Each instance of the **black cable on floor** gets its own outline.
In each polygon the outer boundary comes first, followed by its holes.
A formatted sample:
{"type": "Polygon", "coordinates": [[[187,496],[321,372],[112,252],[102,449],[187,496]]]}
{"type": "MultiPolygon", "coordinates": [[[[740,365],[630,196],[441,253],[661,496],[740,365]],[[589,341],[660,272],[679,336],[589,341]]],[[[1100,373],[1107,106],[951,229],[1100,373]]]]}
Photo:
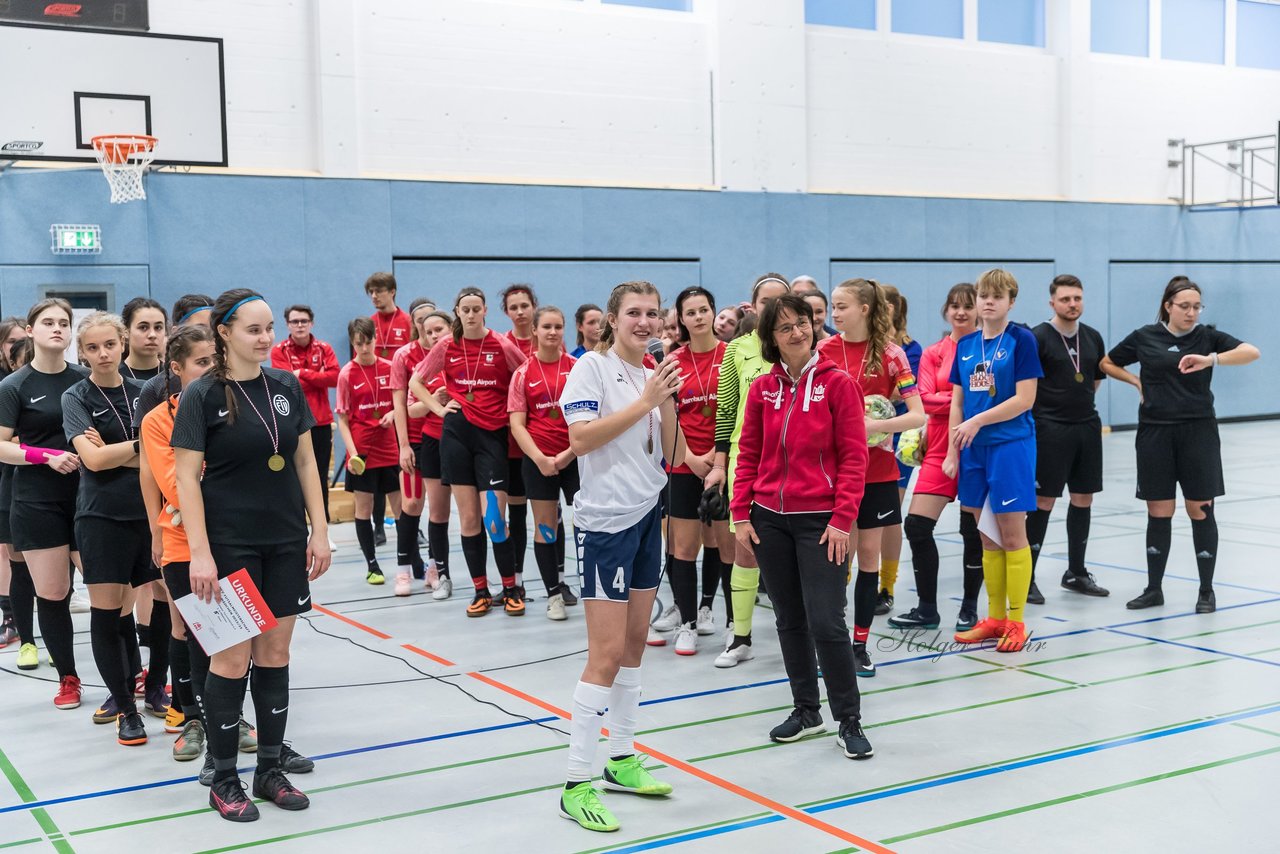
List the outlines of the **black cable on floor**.
{"type": "Polygon", "coordinates": [[[312,618],[305,615],[299,615],[299,619],[306,622],[313,630],[322,635],[345,641],[365,651],[395,660],[424,677],[453,687],[478,704],[487,705],[510,717],[530,723],[542,728],[568,737],[570,733],[522,714],[511,711],[491,701],[481,699],[460,685],[449,680],[461,674],[451,674],[444,676],[439,676],[425,672],[403,657],[369,647],[356,641],[348,636],[327,632],[315,626],[312,622],[312,618]]]}

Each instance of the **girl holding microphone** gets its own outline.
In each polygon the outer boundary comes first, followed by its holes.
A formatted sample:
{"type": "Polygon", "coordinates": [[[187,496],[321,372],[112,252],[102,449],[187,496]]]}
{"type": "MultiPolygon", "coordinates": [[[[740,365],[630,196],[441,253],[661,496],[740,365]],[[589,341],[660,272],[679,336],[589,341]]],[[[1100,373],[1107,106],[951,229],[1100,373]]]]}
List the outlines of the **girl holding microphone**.
{"type": "Polygon", "coordinates": [[[658,290],[648,282],[626,282],[614,288],[607,304],[605,329],[596,351],[587,353],[573,366],[560,398],[572,452],[580,458],[582,488],[574,501],[574,518],[588,638],[588,662],[573,694],[567,782],[559,798],[559,814],[592,831],[615,831],[620,826],[590,783],[602,716],[609,731],[609,757],[602,780],[606,789],[648,795],[668,795],[672,785],[654,779],[633,752],[641,690],[640,665],[661,573],[662,552],[660,495],[667,482],[663,459],[678,467],[686,457],[683,437],[678,435],[674,399],[683,385],[678,363],[669,359],[656,369],[646,355],[646,343],[661,332],[663,318],[658,290]]]}

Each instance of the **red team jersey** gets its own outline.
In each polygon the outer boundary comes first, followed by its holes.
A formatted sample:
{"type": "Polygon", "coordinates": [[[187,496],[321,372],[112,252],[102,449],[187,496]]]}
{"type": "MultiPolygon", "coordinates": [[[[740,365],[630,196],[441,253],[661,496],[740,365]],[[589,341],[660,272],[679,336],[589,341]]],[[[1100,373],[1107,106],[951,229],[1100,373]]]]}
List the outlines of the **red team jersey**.
{"type": "Polygon", "coordinates": [[[576,360],[562,351],[557,362],[549,363],[543,362],[535,356],[516,369],[512,377],[508,398],[508,411],[513,412],[527,412],[526,427],[538,449],[548,456],[554,456],[569,448],[568,429],[559,406],[559,400],[569,373],[576,360]]]}
{"type": "Polygon", "coordinates": [[[512,374],[525,360],[524,353],[506,337],[489,330],[483,339],[475,340],[463,338],[456,341],[450,336],[438,342],[413,372],[423,378],[444,372],[449,396],[460,403],[462,414],[474,426],[487,430],[497,430],[508,426],[507,398],[512,374]]]}
{"type": "MultiPolygon", "coordinates": [[[[443,418],[429,412],[423,419],[421,436],[440,440],[442,434],[443,426],[443,418]]],[[[428,379],[423,376],[422,381],[429,392],[433,393],[445,386],[445,378],[442,371],[428,379]]]]}
{"type": "Polygon", "coordinates": [[[336,386],[339,370],[337,358],[331,346],[312,336],[306,348],[299,347],[290,336],[274,346],[271,352],[271,366],[290,372],[296,371],[306,399],[318,427],[333,424],[333,413],[330,406],[328,390],[336,386]]]}
{"type": "MultiPolygon", "coordinates": [[[[678,348],[666,358],[676,360],[684,377],[684,384],[680,393],[678,409],[680,427],[685,436],[689,453],[699,455],[707,453],[714,445],[718,385],[720,368],[727,345],[723,342],[717,341],[716,347],[704,353],[694,353],[687,344],[678,348]]],[[[677,473],[693,474],[687,463],[670,470],[677,473]]]]}
{"type": "Polygon", "coordinates": [[[399,348],[410,342],[412,326],[412,322],[408,314],[397,307],[393,313],[386,315],[376,311],[371,317],[375,326],[375,354],[382,359],[391,359],[399,348]]]}
{"type": "Polygon", "coordinates": [[[534,338],[523,339],[517,338],[513,330],[506,332],[505,336],[523,352],[526,358],[530,358],[536,350],[536,343],[534,338]]]}
{"type": "MultiPolygon", "coordinates": [[[[853,343],[844,341],[839,334],[819,343],[817,349],[857,382],[864,396],[881,395],[892,400],[896,391],[904,400],[919,394],[908,359],[902,348],[892,342],[886,343],[878,371],[868,376],[864,363],[868,345],[867,341],[853,343]]],[[[899,480],[900,475],[893,452],[882,448],[871,448],[866,483],[876,483],[899,480]]]]}
{"type": "Polygon", "coordinates": [[[337,390],[337,411],[345,414],[355,443],[368,469],[399,465],[398,442],[393,428],[379,426],[380,418],[392,410],[392,398],[390,386],[391,363],[384,359],[378,359],[373,365],[363,366],[353,361],[346,364],[340,372],[337,390]]]}
{"type": "MultiPolygon", "coordinates": [[[[391,360],[390,389],[395,390],[404,390],[406,394],[406,406],[410,406],[418,400],[408,386],[408,377],[421,361],[426,357],[427,351],[421,346],[421,342],[415,340],[397,350],[391,360]]],[[[425,418],[408,417],[407,434],[411,443],[417,445],[422,434],[425,418]]]]}

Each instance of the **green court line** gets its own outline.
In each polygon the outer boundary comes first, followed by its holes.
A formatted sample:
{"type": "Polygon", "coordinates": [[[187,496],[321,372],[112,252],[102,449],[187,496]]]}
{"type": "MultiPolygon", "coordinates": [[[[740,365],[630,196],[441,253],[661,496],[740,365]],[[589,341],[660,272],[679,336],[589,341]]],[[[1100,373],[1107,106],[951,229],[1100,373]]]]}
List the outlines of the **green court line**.
{"type": "Polygon", "coordinates": [[[1261,757],[1280,753],[1280,746],[1185,768],[1081,792],[933,827],[880,840],[881,844],[887,845],[970,826],[981,823],[1123,790],[1261,757]]]}
{"type": "Polygon", "coordinates": [[[14,841],[0,844],[0,849],[5,849],[18,847],[30,844],[44,841],[44,837],[37,837],[28,839],[14,841]]]}
{"type": "MultiPolygon", "coordinates": [[[[58,854],[74,854],[74,850],[44,808],[34,808],[31,812],[32,817],[37,821],[58,854]]],[[[38,800],[29,786],[5,753],[0,749],[0,770],[19,796],[23,803],[31,803],[38,800]]]]}
{"type": "Polygon", "coordinates": [[[1265,728],[1241,722],[1235,722],[1235,726],[1278,737],[1280,737],[1280,732],[1275,731],[1265,728]]]}
{"type": "Polygon", "coordinates": [[[1042,678],[1069,685],[1073,687],[1083,687],[1083,684],[1076,681],[1029,669],[1023,668],[1012,668],[1010,672],[1017,672],[1042,678]]]}
{"type": "Polygon", "coordinates": [[[1279,624],[1280,620],[1272,620],[1268,621],[1245,625],[1222,628],[1206,631],[1171,637],[1170,640],[1183,640],[1248,629],[1279,624]]]}
{"type": "Polygon", "coordinates": [[[753,820],[774,814],[769,812],[760,812],[746,816],[690,827],[684,828],[676,832],[670,832],[618,842],[607,846],[579,851],[573,854],[600,854],[604,852],[615,850],[620,847],[625,847],[665,838],[675,833],[682,834],[701,831],[739,822],[753,820]]]}
{"type": "Polygon", "coordinates": [[[1042,665],[1112,653],[1145,646],[1154,646],[1156,641],[1144,641],[1105,649],[1089,651],[1047,659],[1038,659],[1024,662],[1010,661],[997,662],[981,658],[973,654],[962,654],[958,657],[986,664],[1017,669],[1042,665]]]}
{"type": "Polygon", "coordinates": [[[224,854],[245,848],[256,847],[338,831],[358,828],[473,805],[490,803],[499,800],[554,790],[563,787],[563,782],[550,785],[531,788],[500,794],[484,796],[463,801],[440,805],[383,816],[268,838],[250,841],[244,841],[227,847],[203,850],[195,854],[224,854]]]}
{"type": "MultiPolygon", "coordinates": [[[[1155,675],[1233,660],[1226,657],[1205,660],[1153,670],[1139,675],[1144,676],[1155,675]]],[[[1084,687],[1089,687],[1123,681],[1133,677],[1119,676],[1085,683],[1084,687]]]]}

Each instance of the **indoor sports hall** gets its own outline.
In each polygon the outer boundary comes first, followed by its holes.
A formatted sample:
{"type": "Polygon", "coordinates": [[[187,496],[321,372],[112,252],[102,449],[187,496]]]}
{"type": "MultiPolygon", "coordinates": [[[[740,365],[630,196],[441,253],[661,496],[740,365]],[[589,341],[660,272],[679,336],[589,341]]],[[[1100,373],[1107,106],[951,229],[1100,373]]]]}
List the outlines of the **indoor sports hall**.
{"type": "MultiPolygon", "coordinates": [[[[0,851],[502,851],[530,852],[1276,851],[1275,781],[1280,777],[1280,389],[1268,367],[1280,347],[1280,4],[1274,0],[45,0],[0,1],[0,469],[13,469],[0,591],[0,851]],[[746,588],[741,536],[715,550],[714,529],[678,516],[672,482],[693,477],[695,502],[724,465],[726,367],[706,394],[705,377],[684,372],[681,389],[704,383],[705,473],[662,474],[693,444],[655,415],[683,405],[662,389],[628,421],[663,478],[657,506],[699,530],[698,621],[685,621],[675,587],[686,563],[662,527],[667,547],[629,522],[608,534],[665,554],[642,666],[628,658],[617,668],[644,682],[591,685],[610,701],[583,705],[589,675],[636,638],[576,523],[573,502],[544,524],[533,491],[535,429],[510,426],[512,471],[526,471],[530,516],[508,494],[452,481],[450,419],[468,417],[476,385],[449,386],[446,356],[460,343],[465,361],[525,349],[512,383],[538,384],[511,286],[563,323],[562,357],[575,395],[578,370],[629,351],[655,383],[678,355],[693,286],[731,325],[706,339],[731,354],[768,334],[759,379],[744,375],[732,455],[781,474],[778,496],[805,460],[785,428],[770,442],[769,388],[800,399],[782,323],[860,346],[848,282],[904,298],[890,312],[886,354],[951,342],[948,371],[896,380],[899,414],[919,392],[953,487],[921,535],[928,457],[904,464],[894,527],[868,529],[859,516],[843,597],[779,584],[775,566],[746,588]],[[65,573],[68,540],[55,574],[72,576],[70,600],[42,572],[54,544],[46,504],[21,491],[33,468],[69,459],[77,533],[102,465],[155,479],[135,425],[65,432],[54,422],[54,448],[15,414],[40,405],[17,374],[40,373],[51,347],[40,306],[67,312],[58,347],[91,386],[134,356],[101,356],[76,329],[98,330],[140,296],[165,316],[157,365],[178,419],[159,445],[177,461],[143,544],[162,566],[161,531],[189,536],[192,602],[227,507],[265,507],[249,537],[264,550],[293,535],[275,528],[272,504],[302,512],[327,491],[332,565],[298,591],[283,660],[253,618],[236,628],[254,675],[229,671],[224,646],[193,679],[200,643],[142,632],[161,583],[96,584],[91,563],[125,547],[110,541],[65,573]],[[262,479],[302,464],[278,446],[286,421],[316,427],[277,392],[263,413],[237,385],[236,329],[255,328],[261,360],[296,334],[301,311],[315,341],[327,343],[344,374],[318,396],[336,411],[324,490],[247,479],[226,506],[212,492],[218,426],[204,447],[183,434],[187,379],[168,356],[183,324],[202,311],[213,373],[192,381],[238,401],[240,429],[271,437],[262,479]],[[408,367],[445,413],[433,478],[392,418],[407,406],[374,396],[370,407],[400,466],[367,461],[349,424],[366,369],[380,388],[387,293],[418,322],[416,299],[445,314],[408,367]],[[861,718],[834,720],[826,687],[839,677],[806,631],[800,652],[818,676],[824,730],[776,737],[788,714],[800,714],[795,627],[838,617],[861,718]],[[1000,512],[1004,468],[973,469],[957,435],[980,408],[984,430],[1029,387],[1037,408],[1008,409],[1037,453],[1014,512],[1000,512]],[[993,281],[1017,280],[1007,331],[1043,348],[1008,387],[984,330],[993,281]],[[1076,476],[1042,409],[1060,379],[1099,455],[1100,487],[1076,476]],[[651,282],[660,294],[649,315],[614,310],[620,283],[651,282]],[[117,701],[115,660],[160,671],[117,701]],[[969,476],[984,480],[985,506],[972,533],[961,516],[969,476]],[[633,786],[616,769],[635,758],[669,793],[633,786]],[[497,350],[468,357],[475,305],[497,350]],[[973,602],[970,545],[981,543],[976,620],[956,626],[973,602]],[[964,339],[954,285],[978,282],[964,339]],[[137,603],[103,606],[99,588],[137,588],[137,603]],[[756,303],[767,283],[818,291],[756,303]],[[580,325],[593,308],[609,334],[599,347],[580,325]],[[245,800],[237,817],[212,802],[229,785],[245,800]],[[964,374],[966,339],[992,373],[964,374]],[[274,773],[303,804],[258,789],[274,773]],[[483,511],[483,528],[467,531],[464,498],[483,511]],[[1061,495],[1046,496],[1046,471],[1063,469],[1061,495]],[[1082,328],[1104,343],[1082,364],[1082,328]],[[131,704],[146,736],[127,740],[131,704]],[[910,608],[925,627],[892,627],[910,608]]],[[[591,466],[597,398],[548,398],[583,472],[577,514],[607,488],[639,489],[633,468],[591,466]]],[[[760,490],[734,530],[792,516],[760,490]]],[[[598,395],[632,395],[628,362],[598,395]]],[[[307,567],[326,551],[318,517],[307,536],[307,567]]],[[[840,536],[828,475],[822,537],[840,536]]],[[[269,374],[282,388],[306,388],[303,368],[269,374]]],[[[466,425],[505,444],[508,424],[466,425]]],[[[523,408],[499,400],[499,415],[525,425],[523,408]]]]}

